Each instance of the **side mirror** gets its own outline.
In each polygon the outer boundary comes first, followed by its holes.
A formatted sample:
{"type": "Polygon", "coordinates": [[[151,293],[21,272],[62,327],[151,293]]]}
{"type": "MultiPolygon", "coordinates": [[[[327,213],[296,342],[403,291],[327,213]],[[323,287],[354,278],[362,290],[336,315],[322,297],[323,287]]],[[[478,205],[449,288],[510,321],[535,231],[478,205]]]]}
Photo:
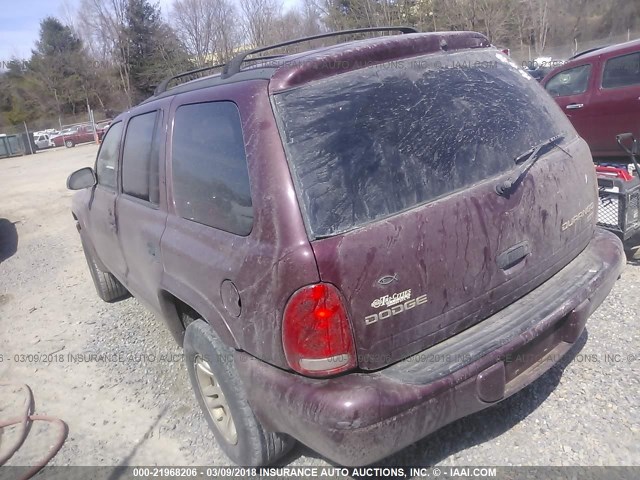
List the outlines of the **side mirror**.
{"type": "Polygon", "coordinates": [[[97,179],[95,173],[91,167],[85,167],[74,172],[68,177],[66,185],[68,189],[73,190],[79,190],[87,188],[92,187],[97,184],[97,179]]]}
{"type": "Polygon", "coordinates": [[[638,155],[640,152],[640,147],[637,139],[635,139],[632,133],[623,133],[616,136],[616,140],[619,145],[627,154],[634,155],[638,155]]]}

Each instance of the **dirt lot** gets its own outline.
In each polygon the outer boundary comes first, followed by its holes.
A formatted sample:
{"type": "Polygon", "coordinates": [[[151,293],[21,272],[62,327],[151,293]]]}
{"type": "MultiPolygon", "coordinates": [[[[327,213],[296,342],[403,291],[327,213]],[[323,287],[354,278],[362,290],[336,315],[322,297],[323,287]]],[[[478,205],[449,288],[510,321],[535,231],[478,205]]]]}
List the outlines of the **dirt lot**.
{"type": "MultiPolygon", "coordinates": [[[[112,305],[102,303],[94,291],[69,209],[71,193],[65,189],[65,179],[71,171],[93,163],[96,146],[87,145],[69,149],[60,149],[23,158],[0,159],[0,383],[29,383],[35,396],[36,411],[62,418],[69,426],[69,438],[52,463],[78,465],[220,465],[228,463],[209,434],[191,392],[180,351],[161,322],[154,319],[134,298],[112,305]]],[[[611,295],[589,321],[586,333],[564,360],[526,390],[490,409],[456,422],[383,462],[396,465],[585,465],[640,464],[640,413],[638,395],[640,388],[640,265],[629,264],[611,295]]],[[[9,464],[26,464],[42,456],[54,437],[46,427],[34,426],[27,441],[9,464]]],[[[9,387],[0,387],[0,420],[17,415],[23,399],[9,387]]],[[[326,461],[301,445],[282,464],[325,465],[326,461]]],[[[16,433],[10,430],[0,436],[0,454],[16,433]]]]}

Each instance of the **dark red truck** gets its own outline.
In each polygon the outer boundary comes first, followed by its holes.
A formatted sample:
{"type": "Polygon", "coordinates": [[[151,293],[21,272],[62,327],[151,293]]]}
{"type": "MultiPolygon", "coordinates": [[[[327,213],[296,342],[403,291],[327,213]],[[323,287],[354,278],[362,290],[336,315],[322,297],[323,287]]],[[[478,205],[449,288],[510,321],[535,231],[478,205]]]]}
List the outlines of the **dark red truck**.
{"type": "Polygon", "coordinates": [[[419,34],[408,28],[391,28],[403,34],[370,38],[286,56],[255,58],[269,47],[236,56],[218,73],[168,88],[169,80],[158,87],[156,95],[115,119],[103,140],[94,168],[85,168],[70,175],[67,187],[78,190],[71,206],[94,282],[101,298],[112,302],[132,293],[163,319],[184,349],[188,372],[199,404],[221,447],[239,465],[272,463],[299,441],[342,465],[363,465],[379,460],[456,419],[491,406],[526,386],[552,366],[580,338],[588,318],[610,292],[624,265],[623,245],[614,235],[596,227],[597,182],[588,146],[542,88],[480,34],[469,32],[419,34]]]}
{"type": "Polygon", "coordinates": [[[594,157],[617,157],[624,155],[616,140],[616,136],[623,133],[631,133],[636,138],[640,138],[640,39],[620,44],[592,50],[576,56],[567,62],[549,72],[541,83],[553,97],[569,118],[577,131],[587,142],[594,157]]]}
{"type": "MultiPolygon", "coordinates": [[[[78,144],[92,142],[96,140],[96,137],[94,133],[94,127],[90,125],[79,125],[81,126],[72,127],[63,131],[60,135],[53,138],[52,141],[56,147],[65,146],[71,148],[78,144]]],[[[99,141],[104,134],[104,130],[97,129],[97,135],[99,141]]]]}

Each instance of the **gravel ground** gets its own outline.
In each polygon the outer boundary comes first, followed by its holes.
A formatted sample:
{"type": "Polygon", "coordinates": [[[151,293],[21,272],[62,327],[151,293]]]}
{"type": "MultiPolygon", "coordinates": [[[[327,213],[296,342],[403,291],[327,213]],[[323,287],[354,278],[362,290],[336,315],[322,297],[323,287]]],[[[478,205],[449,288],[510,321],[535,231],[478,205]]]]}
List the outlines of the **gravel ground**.
{"type": "MultiPolygon", "coordinates": [[[[64,187],[65,178],[73,169],[92,164],[97,147],[89,144],[71,149],[59,149],[29,157],[0,160],[0,383],[27,383],[32,387],[37,412],[57,416],[69,425],[69,438],[52,463],[58,465],[225,465],[229,463],[212,439],[191,392],[181,354],[167,330],[133,298],[110,306],[100,301],[94,291],[69,209],[71,195],[64,187]],[[89,354],[108,354],[111,361],[95,361],[89,354]]],[[[630,263],[610,296],[588,322],[586,333],[565,358],[531,386],[494,407],[451,424],[384,461],[385,465],[640,465],[639,387],[640,343],[638,316],[640,309],[640,265],[630,263]]],[[[29,464],[42,456],[53,438],[52,430],[38,426],[9,464],[29,464]]],[[[293,466],[328,465],[326,459],[300,445],[281,464],[293,466]]],[[[0,387],[0,420],[17,414],[22,400],[10,387],[0,387]]],[[[0,452],[16,433],[9,428],[0,437],[0,452]]]]}

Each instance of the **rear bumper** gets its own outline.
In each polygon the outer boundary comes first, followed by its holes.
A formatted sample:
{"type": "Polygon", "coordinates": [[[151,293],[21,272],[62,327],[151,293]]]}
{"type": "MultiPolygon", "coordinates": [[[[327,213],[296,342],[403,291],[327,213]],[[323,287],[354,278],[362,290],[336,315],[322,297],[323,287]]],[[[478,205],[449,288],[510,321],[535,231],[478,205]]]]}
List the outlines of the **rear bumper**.
{"type": "Polygon", "coordinates": [[[567,266],[538,288],[495,315],[449,339],[418,354],[377,372],[349,374],[330,379],[311,379],[275,368],[241,352],[236,353],[236,365],[245,385],[250,403],[259,419],[270,429],[287,433],[328,458],[343,465],[365,465],[386,457],[458,418],[474,413],[508,397],[533,381],[554,365],[580,336],[588,318],[606,297],[623,269],[625,257],[620,239],[599,228],[587,248],[567,266]]]}

